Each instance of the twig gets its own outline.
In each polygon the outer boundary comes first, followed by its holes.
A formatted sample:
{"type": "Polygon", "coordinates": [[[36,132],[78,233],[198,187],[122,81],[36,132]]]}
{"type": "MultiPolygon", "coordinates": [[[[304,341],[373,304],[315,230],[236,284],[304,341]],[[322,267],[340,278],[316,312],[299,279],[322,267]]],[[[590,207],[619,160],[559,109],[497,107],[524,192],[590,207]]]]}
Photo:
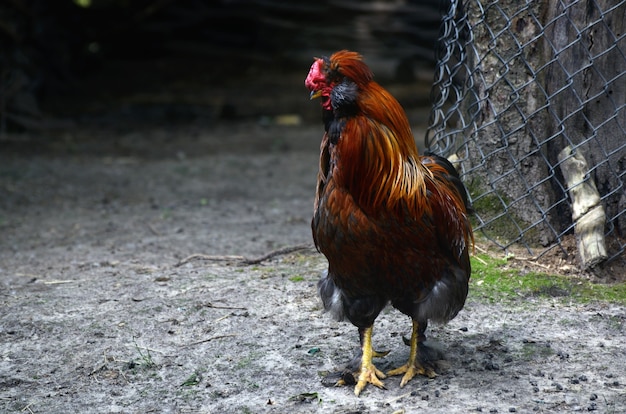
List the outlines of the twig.
{"type": "Polygon", "coordinates": [[[244,256],[237,256],[229,255],[223,256],[219,255],[215,255],[193,254],[183,259],[173,266],[177,267],[181,266],[191,261],[195,260],[218,261],[237,261],[243,265],[249,265],[258,264],[278,256],[290,254],[296,251],[304,250],[313,248],[312,244],[300,244],[302,245],[289,246],[271,251],[264,255],[252,258],[247,258],[244,256]]]}
{"type": "Polygon", "coordinates": [[[91,376],[98,372],[106,367],[108,360],[106,353],[106,349],[103,354],[104,360],[104,362],[103,362],[91,371],[88,375],[89,376],[91,376]]]}
{"type": "Polygon", "coordinates": [[[88,375],[88,376],[92,376],[103,369],[106,368],[106,362],[103,362],[91,371],[88,375]]]}
{"type": "Polygon", "coordinates": [[[221,309],[240,310],[247,310],[247,308],[243,307],[222,306],[212,304],[210,302],[206,304],[207,307],[217,309],[221,309]]]}
{"type": "Polygon", "coordinates": [[[313,248],[312,244],[302,244],[300,245],[290,246],[275,250],[270,252],[266,254],[255,258],[241,260],[243,264],[257,264],[275,257],[292,253],[296,251],[304,250],[313,248]]]}
{"type": "Polygon", "coordinates": [[[118,369],[119,374],[122,376],[127,383],[131,383],[130,382],[121,369],[118,369]]]}
{"type": "MultiPolygon", "coordinates": [[[[136,344],[135,345],[134,347],[138,350],[144,350],[150,352],[154,352],[162,354],[165,354],[165,352],[160,350],[155,349],[146,347],[144,346],[140,346],[136,344]]],[[[129,346],[131,345],[126,345],[129,346]]]]}
{"type": "Polygon", "coordinates": [[[487,265],[487,262],[479,257],[480,256],[473,255],[474,259],[478,261],[484,265],[487,265]]]}
{"type": "Polygon", "coordinates": [[[37,274],[23,273],[17,273],[14,275],[21,277],[29,277],[33,279],[41,279],[41,276],[37,274]]]}
{"type": "Polygon", "coordinates": [[[216,336],[199,341],[184,345],[182,346],[184,347],[188,347],[193,346],[212,341],[212,340],[221,339],[229,337],[234,337],[237,335],[235,334],[229,334],[225,335],[222,335],[216,336]]]}
{"type": "Polygon", "coordinates": [[[386,403],[386,404],[390,404],[394,402],[396,402],[406,397],[410,396],[412,392],[407,392],[409,393],[402,394],[393,398],[387,400],[386,403]]]}
{"type": "Polygon", "coordinates": [[[476,244],[474,244],[474,247],[478,250],[483,253],[487,253],[487,250],[486,250],[480,246],[476,244]]]}
{"type": "Polygon", "coordinates": [[[189,262],[194,260],[217,261],[234,261],[232,260],[240,261],[245,258],[242,256],[219,256],[200,254],[193,254],[183,259],[174,265],[175,267],[179,267],[189,262]]]}
{"type": "Polygon", "coordinates": [[[32,406],[33,404],[32,402],[30,403],[24,407],[21,411],[24,411],[28,410],[31,414],[34,412],[30,409],[31,404],[32,406]]]}
{"type": "Polygon", "coordinates": [[[537,261],[539,259],[535,257],[520,257],[516,256],[512,259],[522,261],[532,262],[533,264],[546,269],[550,269],[550,266],[546,265],[543,264],[537,261]]]}
{"type": "Polygon", "coordinates": [[[150,231],[156,236],[161,236],[161,233],[158,231],[156,229],[152,223],[148,223],[147,225],[150,231]]]}
{"type": "Polygon", "coordinates": [[[215,320],[214,323],[220,322],[221,321],[231,316],[233,316],[233,314],[227,314],[215,320]]]}

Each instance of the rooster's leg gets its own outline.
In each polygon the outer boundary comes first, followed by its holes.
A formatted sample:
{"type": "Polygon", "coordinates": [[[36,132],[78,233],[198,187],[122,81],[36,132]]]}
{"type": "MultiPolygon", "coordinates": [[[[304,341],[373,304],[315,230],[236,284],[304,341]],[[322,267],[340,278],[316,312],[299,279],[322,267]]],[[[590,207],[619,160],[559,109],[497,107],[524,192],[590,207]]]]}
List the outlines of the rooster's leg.
{"type": "Polygon", "coordinates": [[[433,378],[437,375],[432,368],[423,366],[418,357],[419,343],[423,338],[423,332],[420,332],[420,325],[417,320],[413,320],[413,326],[410,344],[410,352],[408,361],[405,365],[387,372],[387,375],[391,376],[404,374],[400,386],[402,387],[411,380],[414,376],[418,374],[433,378]]]}
{"type": "Polygon", "coordinates": [[[372,362],[372,358],[384,355],[385,354],[374,351],[372,347],[372,326],[359,329],[361,340],[362,354],[360,366],[360,370],[355,375],[357,382],[354,392],[357,397],[369,382],[370,383],[380,388],[385,389],[384,384],[380,380],[386,377],[384,373],[377,369],[375,365],[372,362]]]}

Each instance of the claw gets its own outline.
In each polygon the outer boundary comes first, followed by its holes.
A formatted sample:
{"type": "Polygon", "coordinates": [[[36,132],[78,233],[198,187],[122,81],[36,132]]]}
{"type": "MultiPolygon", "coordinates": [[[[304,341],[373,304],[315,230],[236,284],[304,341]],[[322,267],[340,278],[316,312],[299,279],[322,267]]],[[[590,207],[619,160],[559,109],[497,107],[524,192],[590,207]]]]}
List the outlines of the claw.
{"type": "Polygon", "coordinates": [[[413,320],[413,329],[410,342],[410,353],[407,363],[395,369],[388,371],[387,375],[392,376],[404,374],[399,387],[403,387],[416,375],[423,375],[431,379],[436,377],[437,375],[433,368],[423,365],[418,359],[418,348],[419,326],[417,322],[413,320]]]}
{"type": "Polygon", "coordinates": [[[386,389],[382,380],[387,377],[383,372],[376,367],[372,362],[372,357],[382,357],[388,354],[389,351],[382,352],[373,350],[371,338],[372,334],[372,327],[360,329],[362,352],[359,365],[354,373],[351,367],[349,371],[344,371],[341,378],[335,384],[335,386],[341,386],[345,385],[356,384],[354,390],[355,395],[359,396],[368,383],[382,389],[386,389]]]}
{"type": "Polygon", "coordinates": [[[367,367],[362,367],[357,383],[354,390],[355,396],[359,397],[358,396],[368,383],[370,383],[377,387],[382,389],[386,389],[383,382],[379,380],[387,377],[383,372],[379,370],[372,364],[367,367]]]}
{"type": "Polygon", "coordinates": [[[377,357],[375,358],[383,357],[389,354],[390,351],[389,350],[385,351],[378,351],[372,350],[372,357],[377,357]]]}
{"type": "Polygon", "coordinates": [[[431,379],[437,376],[436,372],[430,367],[425,367],[416,361],[412,363],[408,362],[402,366],[387,372],[387,376],[393,376],[397,375],[404,374],[399,387],[403,387],[416,375],[422,375],[427,377],[431,379]]]}

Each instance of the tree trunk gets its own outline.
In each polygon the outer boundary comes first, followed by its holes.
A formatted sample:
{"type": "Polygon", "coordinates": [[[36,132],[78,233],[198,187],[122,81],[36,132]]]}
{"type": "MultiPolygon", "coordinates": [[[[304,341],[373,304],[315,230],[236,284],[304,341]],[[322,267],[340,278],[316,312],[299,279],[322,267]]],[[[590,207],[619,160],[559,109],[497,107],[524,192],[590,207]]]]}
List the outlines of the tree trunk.
{"type": "Polygon", "coordinates": [[[560,171],[558,155],[568,144],[575,151],[582,151],[589,164],[588,172],[598,188],[609,222],[609,231],[615,227],[623,235],[626,231],[626,207],[626,195],[622,184],[626,167],[626,44],[622,37],[626,20],[626,4],[615,6],[612,0],[576,0],[553,2],[521,2],[507,0],[489,3],[473,0],[468,2],[468,12],[474,38],[474,61],[470,63],[479,106],[472,107],[471,101],[465,109],[469,113],[476,113],[474,133],[468,140],[469,159],[463,169],[472,180],[469,184],[481,221],[489,224],[484,227],[506,245],[518,241],[531,245],[539,243],[545,247],[573,229],[569,188],[560,171]]]}
{"type": "MultiPolygon", "coordinates": [[[[463,169],[473,179],[469,185],[473,193],[482,194],[473,200],[482,221],[488,223],[484,229],[505,245],[518,241],[532,246],[538,243],[544,246],[552,242],[556,236],[548,224],[553,213],[550,208],[555,202],[551,183],[546,177],[550,176],[551,167],[546,161],[544,147],[547,116],[546,106],[547,98],[542,90],[542,74],[531,69],[544,66],[546,60],[540,39],[542,28],[530,15],[539,16],[544,15],[545,2],[534,2],[530,5],[522,4],[528,11],[519,15],[520,3],[515,0],[504,0],[483,9],[477,1],[468,3],[469,20],[474,37],[474,62],[470,62],[479,105],[479,113],[474,117],[476,124],[475,132],[468,142],[470,166],[463,169]]],[[[470,106],[467,111],[473,112],[470,106]]]]}
{"type": "MultiPolygon", "coordinates": [[[[557,137],[549,143],[550,160],[556,161],[559,152],[569,145],[576,151],[581,151],[587,159],[590,167],[588,173],[600,192],[606,211],[609,227],[616,226],[621,235],[626,234],[626,217],[618,215],[626,210],[626,197],[622,183],[626,162],[626,69],[626,42],[616,42],[618,36],[624,33],[626,18],[626,4],[622,4],[611,11],[607,12],[614,4],[614,0],[597,0],[593,1],[580,1],[563,10],[561,2],[555,7],[550,9],[546,20],[551,23],[546,29],[548,52],[554,55],[555,63],[551,63],[545,89],[551,95],[550,104],[552,111],[550,133],[557,137]]],[[[559,223],[561,227],[570,223],[559,223]]]]}

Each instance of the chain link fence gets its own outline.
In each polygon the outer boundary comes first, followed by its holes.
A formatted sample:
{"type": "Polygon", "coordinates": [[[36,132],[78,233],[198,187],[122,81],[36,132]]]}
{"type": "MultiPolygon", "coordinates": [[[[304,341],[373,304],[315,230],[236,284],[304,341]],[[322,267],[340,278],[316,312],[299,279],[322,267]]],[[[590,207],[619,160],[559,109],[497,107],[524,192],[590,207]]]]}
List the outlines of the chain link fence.
{"type": "Polygon", "coordinates": [[[437,51],[437,64],[432,96],[434,104],[426,140],[429,149],[453,158],[469,190],[476,212],[475,229],[504,249],[514,245],[524,245],[531,255],[538,257],[555,248],[565,251],[564,243],[575,239],[582,268],[592,267],[624,256],[626,227],[626,1],[604,0],[563,0],[546,2],[506,0],[451,0],[444,11],[437,51]]]}

